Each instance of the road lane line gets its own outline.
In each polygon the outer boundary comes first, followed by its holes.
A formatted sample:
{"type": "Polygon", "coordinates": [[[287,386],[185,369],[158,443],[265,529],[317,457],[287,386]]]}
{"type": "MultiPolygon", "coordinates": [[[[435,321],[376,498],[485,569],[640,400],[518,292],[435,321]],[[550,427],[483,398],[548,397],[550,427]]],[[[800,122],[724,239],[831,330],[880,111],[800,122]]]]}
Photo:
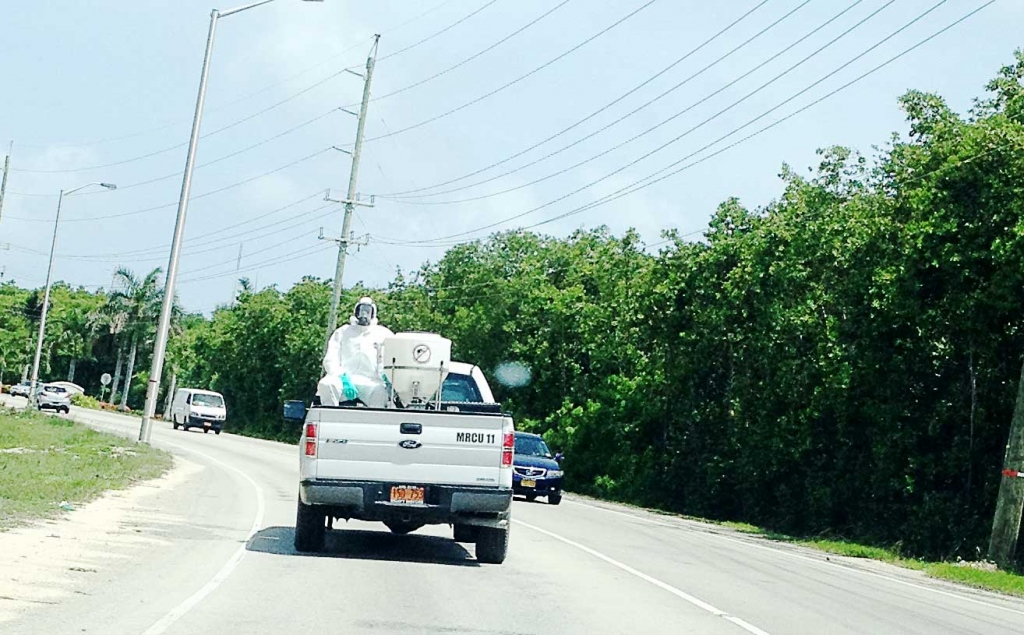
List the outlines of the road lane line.
{"type": "MultiPolygon", "coordinates": [[[[970,597],[961,593],[948,591],[899,579],[888,575],[851,566],[840,562],[820,559],[778,548],[728,536],[718,532],[688,526],[681,523],[665,523],[638,515],[610,509],[601,506],[575,501],[563,500],[572,504],[615,515],[622,516],[648,524],[676,529],[690,530],[695,533],[757,549],[769,551],[776,554],[806,561],[836,571],[836,567],[841,571],[852,572],[883,579],[901,585],[938,594],[971,603],[1024,616],[1024,610],[1014,608],[970,597]]],[[[682,520],[686,523],[699,523],[699,521],[682,520]]],[[[1013,601],[1013,597],[1006,600],[1013,601]]]]}
{"type": "Polygon", "coordinates": [[[265,503],[263,490],[254,479],[241,470],[209,455],[191,448],[187,448],[176,443],[163,441],[167,444],[198,455],[222,467],[235,472],[248,482],[254,488],[257,498],[257,512],[245,541],[214,576],[203,586],[158,620],[145,631],[142,635],[159,635],[163,633],[179,619],[217,589],[234,571],[246,554],[249,540],[261,529],[265,512],[265,503]]]}
{"type": "Polygon", "coordinates": [[[767,632],[700,599],[660,580],[618,561],[591,548],[552,532],[514,518],[513,523],[517,524],[569,545],[670,593],[696,607],[728,621],[754,635],[770,635],[767,632]]]}

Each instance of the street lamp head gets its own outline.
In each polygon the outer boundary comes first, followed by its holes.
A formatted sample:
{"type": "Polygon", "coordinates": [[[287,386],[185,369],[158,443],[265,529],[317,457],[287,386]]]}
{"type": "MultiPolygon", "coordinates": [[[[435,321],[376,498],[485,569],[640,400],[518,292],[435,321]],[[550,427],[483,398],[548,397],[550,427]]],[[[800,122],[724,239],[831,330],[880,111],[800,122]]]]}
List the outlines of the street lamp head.
{"type": "Polygon", "coordinates": [[[109,190],[116,190],[117,188],[116,184],[110,183],[99,183],[100,186],[105,188],[109,190]]]}

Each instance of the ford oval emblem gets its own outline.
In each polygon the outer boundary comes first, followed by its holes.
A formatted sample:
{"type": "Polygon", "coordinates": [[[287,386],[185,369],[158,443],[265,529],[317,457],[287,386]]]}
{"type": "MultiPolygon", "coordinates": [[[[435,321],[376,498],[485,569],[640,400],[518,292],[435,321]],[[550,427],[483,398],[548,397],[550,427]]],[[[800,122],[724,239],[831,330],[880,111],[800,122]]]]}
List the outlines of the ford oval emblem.
{"type": "Polygon", "coordinates": [[[399,446],[405,449],[419,449],[422,445],[421,443],[415,440],[411,439],[400,441],[399,446]]]}

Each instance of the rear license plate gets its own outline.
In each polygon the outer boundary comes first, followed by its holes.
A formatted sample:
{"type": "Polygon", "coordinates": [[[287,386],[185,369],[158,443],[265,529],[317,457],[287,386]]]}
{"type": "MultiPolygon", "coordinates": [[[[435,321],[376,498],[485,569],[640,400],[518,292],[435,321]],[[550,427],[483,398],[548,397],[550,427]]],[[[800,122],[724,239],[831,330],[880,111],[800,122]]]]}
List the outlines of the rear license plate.
{"type": "Polygon", "coordinates": [[[521,482],[522,487],[533,488],[537,487],[536,486],[536,482],[535,480],[531,480],[523,479],[521,482]]]}
{"type": "Polygon", "coordinates": [[[409,486],[392,486],[390,496],[390,502],[394,503],[411,504],[424,504],[425,500],[425,490],[423,487],[409,486]]]}

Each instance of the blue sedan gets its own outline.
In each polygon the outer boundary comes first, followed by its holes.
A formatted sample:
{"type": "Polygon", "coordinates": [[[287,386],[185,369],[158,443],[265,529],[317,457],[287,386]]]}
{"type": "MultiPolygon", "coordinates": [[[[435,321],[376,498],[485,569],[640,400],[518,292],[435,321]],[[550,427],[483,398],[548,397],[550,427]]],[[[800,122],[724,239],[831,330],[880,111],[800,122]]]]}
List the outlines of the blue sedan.
{"type": "Polygon", "coordinates": [[[515,449],[513,469],[513,494],[525,496],[528,500],[533,501],[539,496],[546,496],[549,504],[557,505],[561,502],[563,473],[558,462],[562,455],[553,456],[543,439],[538,435],[521,432],[515,432],[515,449]]]}

